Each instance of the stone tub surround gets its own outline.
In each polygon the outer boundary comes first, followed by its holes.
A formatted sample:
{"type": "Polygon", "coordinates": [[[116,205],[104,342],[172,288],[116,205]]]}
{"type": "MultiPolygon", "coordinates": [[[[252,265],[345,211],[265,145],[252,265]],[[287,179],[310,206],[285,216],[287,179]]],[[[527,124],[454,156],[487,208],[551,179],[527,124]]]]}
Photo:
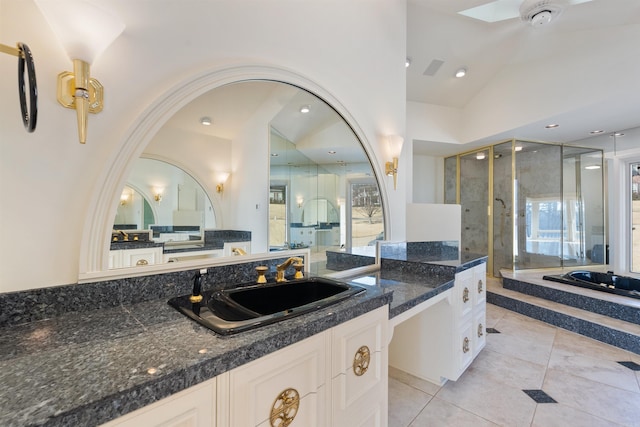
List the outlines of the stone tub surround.
{"type": "MultiPolygon", "coordinates": [[[[193,271],[139,278],[64,287],[64,292],[55,294],[54,287],[46,290],[52,312],[62,314],[48,319],[28,322],[8,323],[0,331],[0,426],[39,426],[98,425],[137,409],[384,305],[389,303],[393,317],[450,288],[456,271],[484,261],[480,259],[457,265],[446,265],[439,274],[436,266],[396,260],[384,261],[383,270],[373,274],[363,274],[344,280],[367,287],[367,292],[319,311],[228,337],[220,336],[185,317],[165,303],[169,297],[190,292],[193,271]],[[93,301],[85,295],[90,287],[94,299],[114,292],[116,305],[79,310],[56,309],[56,300],[66,307],[68,301],[85,306],[93,301]],[[100,291],[105,284],[111,291],[100,291]],[[76,294],[71,287],[83,290],[76,294]]],[[[220,288],[231,281],[246,281],[246,275],[253,277],[255,263],[247,263],[241,268],[236,265],[211,268],[205,282],[205,289],[220,288]]],[[[43,296],[35,290],[27,293],[32,298],[18,305],[23,309],[43,296]]],[[[273,275],[274,266],[283,260],[272,260],[270,266],[273,275]]],[[[40,317],[49,312],[41,309],[40,317]]]]}

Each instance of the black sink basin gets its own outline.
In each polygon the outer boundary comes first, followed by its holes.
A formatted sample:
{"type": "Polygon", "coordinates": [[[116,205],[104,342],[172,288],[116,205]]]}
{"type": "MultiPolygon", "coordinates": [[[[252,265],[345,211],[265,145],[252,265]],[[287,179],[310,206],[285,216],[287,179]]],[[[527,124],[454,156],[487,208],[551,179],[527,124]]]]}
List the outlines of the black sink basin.
{"type": "Polygon", "coordinates": [[[255,285],[241,285],[234,289],[203,292],[203,300],[198,303],[190,303],[189,295],[173,298],[167,302],[179,311],[206,327],[224,335],[240,332],[310,312],[339,302],[366,290],[362,287],[324,278],[305,278],[286,282],[255,285]]]}

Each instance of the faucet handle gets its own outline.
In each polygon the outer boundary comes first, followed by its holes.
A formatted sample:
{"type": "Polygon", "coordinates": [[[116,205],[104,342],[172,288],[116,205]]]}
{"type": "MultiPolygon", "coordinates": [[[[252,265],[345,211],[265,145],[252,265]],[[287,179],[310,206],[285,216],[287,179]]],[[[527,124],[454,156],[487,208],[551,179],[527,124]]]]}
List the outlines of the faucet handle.
{"type": "Polygon", "coordinates": [[[294,263],[293,266],[296,271],[294,277],[296,279],[300,279],[304,278],[303,272],[302,271],[304,267],[304,264],[301,262],[296,262],[298,263],[294,263]]]}
{"type": "Polygon", "coordinates": [[[255,283],[262,284],[267,283],[267,281],[265,275],[268,270],[268,266],[259,266],[255,268],[258,274],[257,282],[255,283]]]}

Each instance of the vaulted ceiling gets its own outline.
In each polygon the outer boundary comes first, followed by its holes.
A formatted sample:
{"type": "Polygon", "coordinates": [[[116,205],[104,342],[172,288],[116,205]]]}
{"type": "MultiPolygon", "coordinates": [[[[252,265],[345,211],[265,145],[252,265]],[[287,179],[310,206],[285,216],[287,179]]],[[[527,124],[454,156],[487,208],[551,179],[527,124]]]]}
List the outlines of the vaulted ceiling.
{"type": "MultiPolygon", "coordinates": [[[[472,116],[474,108],[486,107],[488,100],[499,104],[506,99],[507,108],[533,110],[530,119],[501,129],[494,134],[476,135],[460,142],[474,146],[513,137],[525,139],[555,142],[569,142],[591,137],[589,131],[600,129],[608,133],[640,126],[640,0],[525,0],[529,3],[549,3],[562,9],[549,24],[535,27],[518,16],[491,23],[458,13],[490,2],[497,7],[519,8],[523,0],[407,0],[407,55],[411,61],[407,74],[407,100],[460,110],[472,116]],[[460,79],[453,76],[460,67],[467,68],[467,75],[460,79]],[[545,129],[544,125],[553,123],[561,125],[553,130],[545,129]]],[[[431,143],[432,152],[438,152],[438,144],[431,143]]],[[[421,148],[429,153],[429,144],[424,143],[421,148]]]]}

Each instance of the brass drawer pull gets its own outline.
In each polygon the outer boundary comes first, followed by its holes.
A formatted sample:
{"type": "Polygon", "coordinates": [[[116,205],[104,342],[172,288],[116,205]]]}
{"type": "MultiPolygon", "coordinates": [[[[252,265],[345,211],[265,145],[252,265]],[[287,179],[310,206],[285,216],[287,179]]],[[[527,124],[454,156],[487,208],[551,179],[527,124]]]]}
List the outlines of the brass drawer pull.
{"type": "Polygon", "coordinates": [[[463,341],[463,347],[462,345],[463,353],[465,353],[469,352],[470,349],[469,344],[469,340],[466,336],[463,341]]]}
{"type": "Polygon", "coordinates": [[[483,336],[484,334],[484,328],[482,324],[479,324],[478,327],[477,334],[479,338],[483,336]]]}
{"type": "Polygon", "coordinates": [[[469,290],[466,286],[463,291],[463,295],[462,300],[463,298],[463,303],[467,303],[469,300],[469,290]]]}
{"type": "Polygon", "coordinates": [[[356,353],[354,357],[353,364],[353,369],[356,376],[360,376],[364,375],[367,371],[370,363],[370,349],[366,346],[361,346],[356,353]]]}
{"type": "Polygon", "coordinates": [[[483,280],[481,279],[479,280],[478,281],[478,293],[482,293],[483,291],[483,280]]]}
{"type": "Polygon", "coordinates": [[[141,266],[148,265],[148,261],[145,259],[141,259],[136,262],[136,266],[141,266]]]}
{"type": "Polygon", "coordinates": [[[298,391],[292,388],[287,388],[277,397],[272,406],[270,418],[270,423],[271,427],[285,427],[290,425],[293,421],[298,412],[300,401],[300,397],[298,391]]]}

